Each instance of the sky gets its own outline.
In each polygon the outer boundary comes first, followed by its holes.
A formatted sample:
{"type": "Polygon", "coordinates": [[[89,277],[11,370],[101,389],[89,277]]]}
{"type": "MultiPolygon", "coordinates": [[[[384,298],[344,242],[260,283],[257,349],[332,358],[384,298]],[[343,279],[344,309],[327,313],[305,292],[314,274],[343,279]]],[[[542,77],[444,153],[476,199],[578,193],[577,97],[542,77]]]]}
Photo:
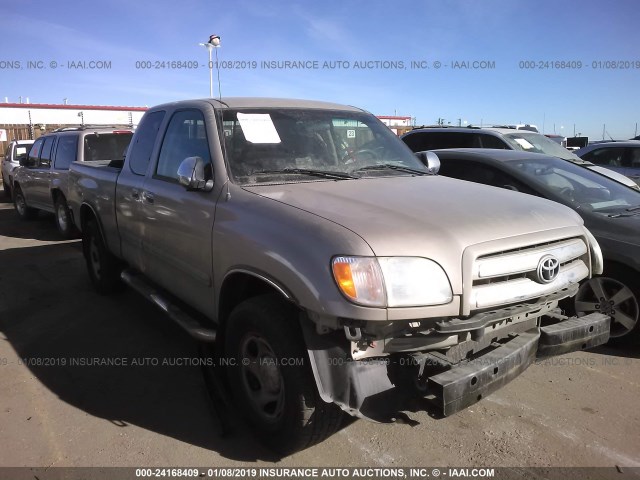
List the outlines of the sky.
{"type": "Polygon", "coordinates": [[[221,45],[216,51],[220,68],[214,71],[214,96],[260,96],[316,99],[358,106],[378,115],[411,116],[417,125],[436,123],[441,118],[445,123],[478,125],[526,123],[537,125],[540,131],[571,136],[578,133],[594,139],[608,138],[623,139],[635,136],[640,116],[640,31],[638,27],[637,2],[629,0],[431,0],[395,2],[370,0],[285,1],[217,0],[146,1],[118,0],[84,1],[0,0],[2,27],[0,46],[0,101],[54,103],[145,106],[183,99],[209,96],[208,51],[200,46],[212,33],[221,36],[221,45]]]}

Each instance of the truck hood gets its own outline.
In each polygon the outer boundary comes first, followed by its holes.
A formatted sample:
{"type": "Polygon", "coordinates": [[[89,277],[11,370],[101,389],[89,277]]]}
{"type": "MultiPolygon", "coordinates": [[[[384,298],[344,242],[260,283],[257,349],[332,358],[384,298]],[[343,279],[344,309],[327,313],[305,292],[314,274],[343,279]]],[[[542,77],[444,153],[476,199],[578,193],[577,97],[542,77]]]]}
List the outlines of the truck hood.
{"type": "Polygon", "coordinates": [[[494,240],[567,227],[574,227],[584,224],[579,215],[569,208],[554,202],[517,192],[439,176],[414,177],[394,177],[312,182],[244,187],[256,194],[301,209],[339,224],[362,237],[377,256],[421,256],[434,259],[444,250],[460,259],[465,247],[494,240]]]}

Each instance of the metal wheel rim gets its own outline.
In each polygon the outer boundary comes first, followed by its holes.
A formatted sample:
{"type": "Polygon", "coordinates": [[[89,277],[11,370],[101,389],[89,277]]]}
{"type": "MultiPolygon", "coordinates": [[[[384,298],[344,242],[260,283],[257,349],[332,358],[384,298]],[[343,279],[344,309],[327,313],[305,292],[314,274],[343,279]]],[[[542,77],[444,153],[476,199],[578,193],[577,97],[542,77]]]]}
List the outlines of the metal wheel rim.
{"type": "Polygon", "coordinates": [[[65,231],[67,230],[68,226],[68,221],[66,211],[63,205],[59,204],[57,210],[57,219],[60,230],[65,231]]]}
{"type": "Polygon", "coordinates": [[[89,249],[89,257],[92,269],[96,278],[99,279],[101,274],[100,259],[99,249],[95,237],[92,237],[90,242],[89,249]]]}
{"type": "Polygon", "coordinates": [[[25,215],[26,209],[26,204],[23,197],[21,193],[17,193],[19,194],[16,194],[16,207],[18,212],[21,216],[25,215]]]}
{"type": "Polygon", "coordinates": [[[284,380],[275,353],[265,338],[255,333],[250,333],[245,336],[241,344],[241,376],[242,384],[251,407],[265,422],[274,423],[280,419],[284,411],[284,380]]]}
{"type": "Polygon", "coordinates": [[[627,334],[635,328],[639,319],[640,308],[636,296],[628,286],[617,280],[609,277],[595,277],[584,283],[579,290],[575,298],[576,313],[580,316],[595,312],[603,313],[612,317],[610,336],[614,338],[621,337],[627,334]]]}

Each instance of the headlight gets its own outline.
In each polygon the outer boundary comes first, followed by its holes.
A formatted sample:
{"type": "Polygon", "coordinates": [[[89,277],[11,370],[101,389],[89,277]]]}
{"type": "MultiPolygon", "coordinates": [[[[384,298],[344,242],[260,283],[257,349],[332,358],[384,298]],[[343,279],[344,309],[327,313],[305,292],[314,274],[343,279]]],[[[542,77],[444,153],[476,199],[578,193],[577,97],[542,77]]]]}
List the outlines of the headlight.
{"type": "Polygon", "coordinates": [[[333,258],[332,269],[335,280],[342,293],[353,302],[362,305],[380,307],[401,307],[439,305],[449,303],[453,297],[452,291],[448,278],[442,268],[432,260],[415,257],[349,257],[341,256],[333,258]]]}
{"type": "Polygon", "coordinates": [[[603,273],[603,258],[602,251],[597,241],[590,231],[585,227],[584,229],[588,240],[590,245],[591,267],[591,275],[599,275],[603,273]]]}

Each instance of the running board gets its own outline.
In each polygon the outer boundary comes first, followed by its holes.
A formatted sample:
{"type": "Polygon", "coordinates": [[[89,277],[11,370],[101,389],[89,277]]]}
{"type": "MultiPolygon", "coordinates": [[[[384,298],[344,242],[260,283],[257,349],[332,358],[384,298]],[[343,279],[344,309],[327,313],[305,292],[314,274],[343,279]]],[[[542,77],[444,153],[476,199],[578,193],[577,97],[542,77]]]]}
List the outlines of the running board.
{"type": "Polygon", "coordinates": [[[216,341],[216,330],[204,327],[193,317],[167,299],[160,293],[141,275],[131,270],[124,270],[121,274],[122,281],[164,311],[168,316],[191,336],[197,340],[211,343],[216,341]]]}

